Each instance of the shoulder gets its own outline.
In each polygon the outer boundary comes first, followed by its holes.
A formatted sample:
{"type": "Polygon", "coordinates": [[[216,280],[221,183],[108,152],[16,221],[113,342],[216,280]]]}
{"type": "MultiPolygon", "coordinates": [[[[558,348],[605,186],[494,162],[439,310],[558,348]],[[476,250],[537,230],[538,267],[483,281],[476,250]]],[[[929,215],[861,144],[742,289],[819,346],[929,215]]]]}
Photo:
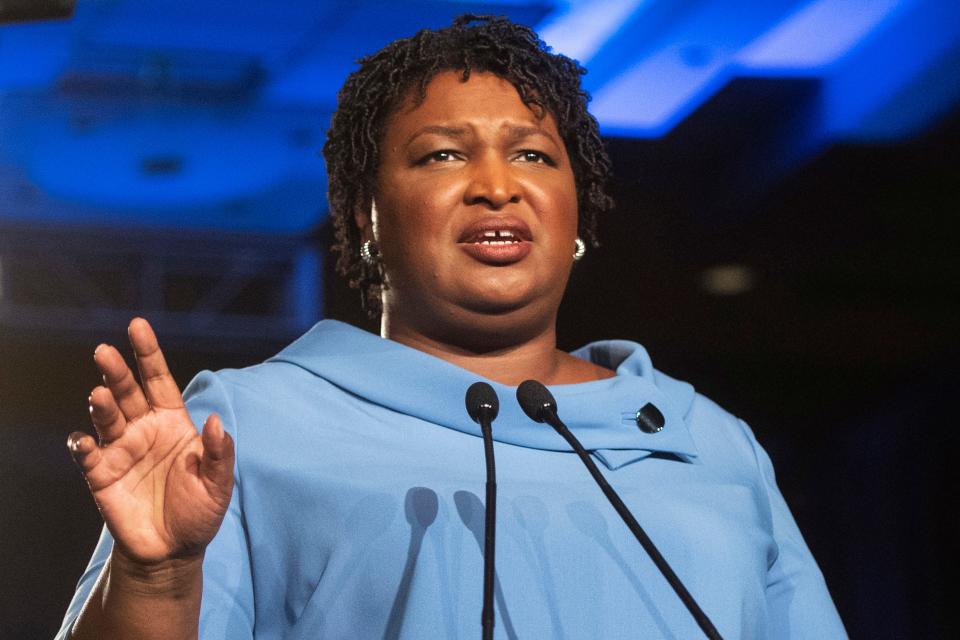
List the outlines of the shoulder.
{"type": "Polygon", "coordinates": [[[723,407],[712,399],[698,392],[694,392],[693,397],[686,415],[686,420],[690,428],[705,436],[712,434],[721,436],[732,444],[752,450],[754,439],[752,433],[744,421],[723,407]]]}
{"type": "Polygon", "coordinates": [[[198,425],[211,413],[216,413],[223,418],[228,429],[236,435],[242,429],[248,439],[251,434],[250,427],[256,431],[277,429],[282,424],[286,424],[295,416],[314,417],[320,407],[333,408],[344,392],[326,380],[294,364],[281,361],[270,361],[244,368],[200,372],[184,390],[184,401],[198,425]]]}
{"type": "Polygon", "coordinates": [[[233,395],[242,395],[249,392],[259,392],[265,389],[281,388],[306,380],[318,380],[317,376],[297,365],[281,361],[270,361],[242,368],[230,368],[213,371],[205,370],[198,373],[183,390],[185,398],[207,393],[227,393],[233,395]]]}
{"type": "Polygon", "coordinates": [[[593,365],[616,371],[617,376],[641,381],[656,388],[657,392],[650,397],[662,400],[671,414],[682,420],[693,441],[702,462],[714,462],[735,466],[744,471],[756,470],[756,441],[746,424],[715,401],[696,391],[692,384],[674,377],[654,367],[651,356],[641,344],[627,340],[603,340],[594,342],[574,351],[573,355],[593,365]]]}
{"type": "Polygon", "coordinates": [[[241,404],[259,401],[268,401],[275,406],[281,406],[285,400],[305,394],[315,395],[327,391],[334,391],[335,387],[322,377],[294,363],[273,360],[243,368],[202,371],[192,380],[185,390],[184,395],[186,399],[205,394],[217,394],[227,396],[231,402],[241,404]]]}
{"type": "Polygon", "coordinates": [[[759,478],[760,466],[758,462],[762,450],[751,429],[746,422],[726,409],[713,399],[695,390],[689,383],[681,381],[658,370],[653,370],[653,378],[657,386],[682,414],[684,423],[697,448],[699,461],[704,464],[712,465],[736,476],[742,481],[759,478]]]}

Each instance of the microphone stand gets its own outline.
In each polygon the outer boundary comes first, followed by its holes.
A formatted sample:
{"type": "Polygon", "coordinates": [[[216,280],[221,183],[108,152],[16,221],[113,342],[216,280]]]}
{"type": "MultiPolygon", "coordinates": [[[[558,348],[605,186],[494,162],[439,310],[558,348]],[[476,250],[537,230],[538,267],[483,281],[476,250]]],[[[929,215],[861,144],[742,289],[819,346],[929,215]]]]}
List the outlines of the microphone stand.
{"type": "Polygon", "coordinates": [[[482,411],[480,423],[484,444],[486,468],[485,523],[484,532],[484,562],[483,605],[481,617],[483,640],[492,640],[495,621],[494,604],[495,574],[495,535],[496,513],[496,496],[497,488],[492,433],[492,420],[482,411]]]}
{"type": "Polygon", "coordinates": [[[492,431],[492,423],[499,413],[499,401],[493,388],[485,382],[476,382],[468,388],[465,398],[466,409],[471,418],[480,425],[484,446],[486,469],[486,499],[485,504],[483,604],[481,618],[483,640],[493,640],[495,617],[494,599],[495,591],[496,480],[492,431]]]}

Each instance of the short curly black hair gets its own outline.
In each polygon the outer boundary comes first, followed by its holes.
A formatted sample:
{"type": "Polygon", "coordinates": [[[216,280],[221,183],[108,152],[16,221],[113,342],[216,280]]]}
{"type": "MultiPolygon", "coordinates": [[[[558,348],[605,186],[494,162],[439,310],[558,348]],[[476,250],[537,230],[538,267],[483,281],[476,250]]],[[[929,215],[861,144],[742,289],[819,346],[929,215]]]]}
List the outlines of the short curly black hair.
{"type": "Polygon", "coordinates": [[[323,151],[327,166],[329,210],[336,230],[337,271],[348,278],[351,286],[360,289],[365,310],[373,317],[381,311],[380,289],[383,284],[382,265],[369,266],[360,257],[361,234],[354,215],[371,209],[386,121],[412,91],[415,102],[423,101],[427,86],[437,73],[450,70],[461,71],[465,82],[472,72],[490,72],[514,84],[523,102],[536,111],[552,113],[571,160],[578,196],[578,234],[593,246],[597,247],[597,217],[614,206],[606,187],[611,165],[599,134],[597,121],[587,112],[588,95],[580,86],[580,76],[587,72],[576,61],[552,52],[533,30],[502,17],[465,15],[456,18],[451,26],[437,30],[423,29],[410,38],[398,39],[376,53],[359,60],[360,68],[348,77],[338,95],[338,107],[333,116],[323,151]]]}

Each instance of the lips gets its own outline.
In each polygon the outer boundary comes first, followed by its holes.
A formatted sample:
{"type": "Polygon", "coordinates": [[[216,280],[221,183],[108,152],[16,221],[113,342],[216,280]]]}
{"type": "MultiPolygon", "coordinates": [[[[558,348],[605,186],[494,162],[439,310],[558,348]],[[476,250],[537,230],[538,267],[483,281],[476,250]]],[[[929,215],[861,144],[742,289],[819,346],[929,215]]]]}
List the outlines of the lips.
{"type": "Polygon", "coordinates": [[[508,217],[500,218],[493,217],[482,219],[466,228],[461,234],[458,243],[464,251],[476,259],[487,264],[498,265],[510,264],[521,260],[529,253],[532,234],[529,227],[520,219],[508,217]]]}

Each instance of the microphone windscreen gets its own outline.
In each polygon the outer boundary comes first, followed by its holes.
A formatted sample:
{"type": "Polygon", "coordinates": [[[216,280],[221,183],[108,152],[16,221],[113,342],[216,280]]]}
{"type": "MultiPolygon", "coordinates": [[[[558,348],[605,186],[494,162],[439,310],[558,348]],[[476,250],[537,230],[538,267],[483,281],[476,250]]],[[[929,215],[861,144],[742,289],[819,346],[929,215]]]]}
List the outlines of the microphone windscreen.
{"type": "Polygon", "coordinates": [[[471,385],[468,389],[465,396],[465,403],[467,411],[470,416],[475,422],[479,422],[482,409],[486,408],[490,412],[489,419],[492,421],[497,417],[499,409],[499,403],[497,395],[493,388],[486,382],[478,381],[471,385]]]}
{"type": "Polygon", "coordinates": [[[523,382],[518,387],[516,393],[518,402],[525,413],[533,420],[541,423],[545,421],[544,409],[549,408],[556,411],[556,401],[548,389],[541,383],[535,380],[528,380],[523,382]]]}

